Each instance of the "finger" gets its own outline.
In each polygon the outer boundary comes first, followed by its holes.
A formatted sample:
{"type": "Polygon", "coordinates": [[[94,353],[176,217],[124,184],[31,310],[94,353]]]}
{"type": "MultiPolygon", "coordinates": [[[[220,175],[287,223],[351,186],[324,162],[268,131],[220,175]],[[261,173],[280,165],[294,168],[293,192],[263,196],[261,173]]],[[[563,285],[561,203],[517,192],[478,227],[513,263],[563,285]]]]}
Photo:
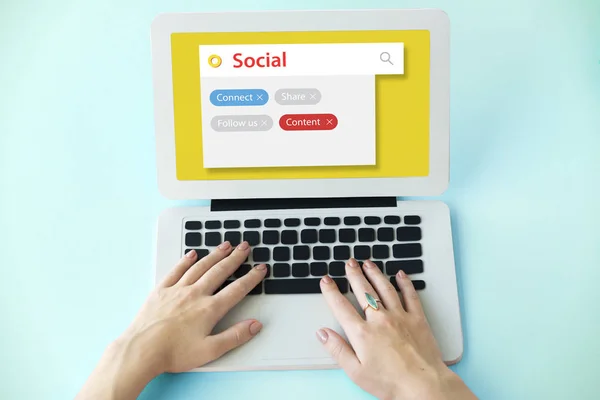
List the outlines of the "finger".
{"type": "Polygon", "coordinates": [[[230,243],[227,241],[220,245],[208,255],[196,262],[193,266],[188,269],[178,283],[182,285],[190,285],[194,283],[208,271],[213,266],[231,253],[232,247],[230,243]]]}
{"type": "Polygon", "coordinates": [[[357,299],[358,302],[363,310],[368,305],[365,294],[368,293],[377,299],[379,299],[379,295],[374,289],[370,282],[365,277],[357,261],[352,257],[346,264],[346,272],[347,278],[357,299]]]}
{"type": "Polygon", "coordinates": [[[363,263],[363,269],[366,276],[375,289],[386,309],[391,310],[399,310],[404,311],[398,294],[396,290],[389,280],[373,262],[368,260],[363,263]]]}
{"type": "Polygon", "coordinates": [[[353,376],[358,367],[360,367],[360,363],[354,351],[348,343],[336,332],[327,328],[317,330],[316,334],[319,341],[323,344],[325,348],[338,365],[350,376],[353,376]]]}
{"type": "Polygon", "coordinates": [[[321,290],[334,316],[347,334],[352,331],[355,326],[365,323],[363,319],[357,311],[347,298],[343,296],[335,282],[329,276],[325,276],[321,280],[320,284],[321,290]]]}
{"type": "Polygon", "coordinates": [[[419,297],[410,278],[404,273],[401,269],[396,276],[396,280],[405,304],[406,311],[410,313],[417,313],[424,314],[422,307],[419,297]]]}
{"type": "Polygon", "coordinates": [[[267,272],[267,268],[265,264],[260,264],[250,270],[247,274],[228,285],[214,296],[217,305],[216,309],[223,313],[217,316],[220,321],[221,317],[238,303],[263,280],[267,272]]]}
{"type": "Polygon", "coordinates": [[[262,324],[255,320],[245,320],[234,325],[221,333],[207,337],[207,348],[211,349],[210,357],[212,361],[219,358],[228,352],[238,347],[252,339],[262,328],[262,324]]]}
{"type": "Polygon", "coordinates": [[[196,262],[197,258],[197,254],[195,250],[191,250],[191,251],[184,255],[171,271],[164,278],[159,285],[159,287],[169,287],[175,285],[181,278],[188,269],[196,262]]]}
{"type": "Polygon", "coordinates": [[[200,290],[208,294],[213,294],[227,278],[231,276],[247,258],[249,253],[249,244],[245,241],[244,241],[234,249],[232,253],[227,257],[220,261],[209,269],[194,285],[198,286],[200,290]]]}

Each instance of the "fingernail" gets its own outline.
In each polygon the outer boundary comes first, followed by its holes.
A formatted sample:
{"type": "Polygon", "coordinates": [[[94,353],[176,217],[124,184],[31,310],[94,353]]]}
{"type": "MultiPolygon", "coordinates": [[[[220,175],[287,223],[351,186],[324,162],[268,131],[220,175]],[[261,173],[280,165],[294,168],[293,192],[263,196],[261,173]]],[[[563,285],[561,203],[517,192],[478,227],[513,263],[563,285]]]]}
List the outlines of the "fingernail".
{"type": "Polygon", "coordinates": [[[186,255],[187,258],[192,259],[195,257],[196,257],[196,251],[194,250],[190,250],[192,251],[189,251],[186,255]]]}
{"type": "Polygon", "coordinates": [[[250,326],[250,331],[251,335],[256,335],[262,329],[262,325],[260,322],[256,321],[254,321],[250,326]]]}
{"type": "Polygon", "coordinates": [[[358,268],[358,262],[353,258],[349,260],[346,265],[350,267],[356,268],[357,266],[358,268]]]}
{"type": "Polygon", "coordinates": [[[327,275],[323,277],[322,280],[324,283],[328,284],[332,282],[332,280],[330,276],[327,275]]]}
{"type": "Polygon", "coordinates": [[[239,251],[240,250],[247,250],[249,248],[249,244],[245,241],[243,242],[237,247],[239,251]]]}
{"type": "Polygon", "coordinates": [[[367,260],[362,264],[366,267],[364,268],[371,268],[375,267],[375,264],[369,260],[367,260]]]}
{"type": "Polygon", "coordinates": [[[322,329],[319,329],[316,333],[317,337],[321,343],[325,343],[327,341],[328,337],[328,335],[326,331],[322,329]]]}
{"type": "Polygon", "coordinates": [[[224,242],[217,247],[222,250],[226,250],[230,248],[231,245],[229,241],[226,241],[224,242]]]}
{"type": "Polygon", "coordinates": [[[400,270],[398,273],[399,277],[403,279],[404,277],[405,279],[406,275],[403,270],[400,270]]]}
{"type": "Polygon", "coordinates": [[[264,264],[260,264],[256,266],[256,269],[261,270],[266,270],[266,265],[264,264]]]}

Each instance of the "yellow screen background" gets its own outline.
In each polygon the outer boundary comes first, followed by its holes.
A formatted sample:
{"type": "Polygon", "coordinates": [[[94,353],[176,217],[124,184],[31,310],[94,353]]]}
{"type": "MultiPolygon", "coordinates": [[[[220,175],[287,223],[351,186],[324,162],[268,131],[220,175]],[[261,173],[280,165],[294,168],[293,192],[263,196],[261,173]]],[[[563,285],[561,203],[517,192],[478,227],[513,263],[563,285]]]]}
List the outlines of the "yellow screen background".
{"type": "Polygon", "coordinates": [[[292,32],[177,33],[171,35],[176,161],[177,180],[293,179],[330,178],[407,177],[427,176],[429,172],[430,35],[428,31],[348,31],[292,32]],[[405,66],[404,75],[376,76],[376,166],[349,166],[203,169],[200,84],[199,45],[241,44],[352,43],[403,42],[405,47],[405,66]]]}

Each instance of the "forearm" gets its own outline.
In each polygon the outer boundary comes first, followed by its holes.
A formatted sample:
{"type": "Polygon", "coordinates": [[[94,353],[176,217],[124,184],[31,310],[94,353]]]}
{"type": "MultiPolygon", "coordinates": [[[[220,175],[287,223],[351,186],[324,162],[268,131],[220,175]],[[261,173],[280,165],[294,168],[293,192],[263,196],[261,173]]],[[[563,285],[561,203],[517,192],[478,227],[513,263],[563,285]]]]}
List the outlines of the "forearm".
{"type": "Polygon", "coordinates": [[[106,350],[97,366],[76,398],[78,400],[98,399],[103,400],[133,400],[137,398],[146,386],[159,372],[154,368],[152,360],[134,341],[119,339],[111,344],[106,350]]]}

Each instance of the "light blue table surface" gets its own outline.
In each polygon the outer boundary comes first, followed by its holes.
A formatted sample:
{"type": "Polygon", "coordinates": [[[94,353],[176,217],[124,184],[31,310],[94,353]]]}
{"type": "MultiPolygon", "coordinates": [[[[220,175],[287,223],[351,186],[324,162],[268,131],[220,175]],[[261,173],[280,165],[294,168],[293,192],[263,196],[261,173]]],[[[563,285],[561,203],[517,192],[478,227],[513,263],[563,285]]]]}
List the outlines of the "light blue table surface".
{"type": "MultiPolygon", "coordinates": [[[[451,80],[451,185],[442,198],[452,210],[458,276],[466,348],[462,362],[453,368],[482,399],[600,399],[600,292],[600,200],[600,4],[599,0],[527,1],[344,1],[338,0],[205,2],[177,0],[32,1],[1,0],[0,13],[0,399],[65,399],[74,397],[108,343],[127,326],[152,286],[153,227],[161,209],[178,204],[160,197],[156,186],[149,25],[157,12],[289,8],[440,7],[448,12],[452,21],[451,80]]],[[[191,374],[158,377],[143,394],[142,399],[368,399],[340,371],[191,374]]]]}

